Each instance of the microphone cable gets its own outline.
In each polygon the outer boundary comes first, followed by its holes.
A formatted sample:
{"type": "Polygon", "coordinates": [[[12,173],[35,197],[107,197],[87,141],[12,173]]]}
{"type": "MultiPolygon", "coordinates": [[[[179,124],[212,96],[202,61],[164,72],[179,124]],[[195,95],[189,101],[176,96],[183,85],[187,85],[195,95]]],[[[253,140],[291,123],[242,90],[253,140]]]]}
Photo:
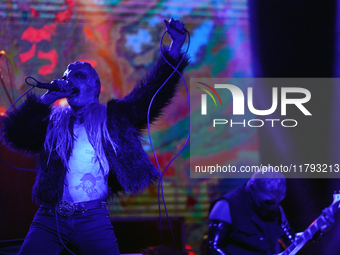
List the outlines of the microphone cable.
{"type": "MultiPolygon", "coordinates": [[[[36,86],[37,85],[32,85],[27,82],[27,79],[31,78],[37,82],[38,84],[38,81],[32,77],[30,76],[29,76],[25,78],[25,82],[29,85],[33,87],[31,88],[26,91],[15,100],[9,107],[5,112],[6,115],[14,105],[24,96],[29,92],[35,88],[36,86]]],[[[7,162],[2,158],[0,156],[0,161],[1,161],[8,166],[15,169],[20,171],[33,172],[38,172],[38,170],[36,169],[31,169],[18,167],[11,164],[7,162]]]]}
{"type": "Polygon", "coordinates": [[[181,153],[188,142],[190,137],[192,118],[192,112],[190,102],[190,98],[188,88],[184,78],[178,70],[180,65],[186,56],[188,52],[190,45],[190,34],[185,28],[185,32],[188,36],[188,45],[186,51],[183,56],[181,60],[176,67],[172,66],[169,62],[165,57],[162,51],[162,47],[163,39],[168,30],[163,33],[160,42],[160,51],[163,58],[166,63],[174,69],[174,70],[171,74],[155,93],[150,102],[147,115],[147,122],[148,134],[150,142],[151,147],[156,161],[158,169],[161,174],[158,186],[158,207],[159,211],[160,237],[160,244],[158,254],[160,253],[160,249],[162,242],[162,234],[163,230],[162,225],[161,211],[160,194],[161,189],[163,203],[166,215],[169,225],[172,237],[174,253],[176,252],[175,245],[174,235],[167,209],[164,196],[163,183],[163,176],[165,172],[169,166],[175,159],[181,153]],[[190,115],[190,119],[188,135],[184,144],[177,154],[172,158],[163,171],[161,170],[154,147],[152,142],[150,130],[150,111],[153,101],[157,94],[163,87],[166,83],[176,72],[179,74],[184,84],[186,90],[186,94],[188,102],[190,115]]]}
{"type": "Polygon", "coordinates": [[[14,101],[9,107],[6,111],[5,113],[9,112],[10,109],[24,96],[32,90],[38,85],[38,81],[34,78],[31,76],[29,76],[25,78],[26,85],[27,84],[33,87],[31,87],[31,88],[27,90],[14,101]],[[36,83],[37,84],[32,84],[28,82],[28,79],[33,79],[36,83]]]}
{"type": "Polygon", "coordinates": [[[17,167],[7,162],[2,158],[0,156],[0,161],[1,161],[5,164],[10,167],[21,171],[32,172],[37,172],[39,171],[35,169],[31,169],[25,168],[17,167]]]}
{"type": "MultiPolygon", "coordinates": [[[[34,78],[30,76],[29,76],[25,78],[25,82],[32,87],[27,90],[14,101],[8,108],[5,112],[6,115],[14,105],[24,96],[32,90],[38,85],[36,84],[31,84],[26,80],[31,79],[32,79],[38,83],[38,81],[34,78]]],[[[0,161],[1,161],[7,165],[8,166],[15,169],[20,171],[33,172],[37,172],[40,170],[35,169],[31,169],[18,167],[11,164],[7,162],[2,158],[0,156],[0,161]]]]}

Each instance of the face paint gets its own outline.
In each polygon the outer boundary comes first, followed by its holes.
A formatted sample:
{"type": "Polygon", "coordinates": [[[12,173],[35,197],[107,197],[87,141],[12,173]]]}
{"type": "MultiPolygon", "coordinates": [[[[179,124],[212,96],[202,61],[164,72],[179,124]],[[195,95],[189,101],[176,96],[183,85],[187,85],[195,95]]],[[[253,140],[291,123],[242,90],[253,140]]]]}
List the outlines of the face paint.
{"type": "Polygon", "coordinates": [[[263,216],[265,216],[278,210],[279,208],[280,202],[284,199],[286,191],[285,179],[254,179],[250,187],[249,192],[258,212],[263,216]]]}
{"type": "Polygon", "coordinates": [[[75,88],[79,89],[79,93],[74,94],[67,98],[68,103],[73,109],[78,110],[82,108],[90,103],[94,102],[98,102],[98,98],[100,90],[100,83],[99,78],[95,70],[91,66],[90,64],[82,62],[76,62],[69,65],[63,76],[63,78],[71,83],[75,88]]]}

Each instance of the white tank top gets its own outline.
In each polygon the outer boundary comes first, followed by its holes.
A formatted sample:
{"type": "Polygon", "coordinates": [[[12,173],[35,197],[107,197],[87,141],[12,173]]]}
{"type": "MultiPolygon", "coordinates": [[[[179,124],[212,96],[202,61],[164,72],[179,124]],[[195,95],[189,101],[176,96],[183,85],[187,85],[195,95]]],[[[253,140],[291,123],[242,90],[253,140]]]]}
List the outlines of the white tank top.
{"type": "Polygon", "coordinates": [[[74,132],[75,138],[73,150],[68,163],[69,167],[66,177],[62,201],[63,200],[69,201],[74,203],[100,199],[102,200],[106,200],[108,196],[107,176],[104,176],[103,171],[100,166],[99,162],[95,155],[94,149],[88,139],[85,128],[83,124],[74,124],[74,132]]]}

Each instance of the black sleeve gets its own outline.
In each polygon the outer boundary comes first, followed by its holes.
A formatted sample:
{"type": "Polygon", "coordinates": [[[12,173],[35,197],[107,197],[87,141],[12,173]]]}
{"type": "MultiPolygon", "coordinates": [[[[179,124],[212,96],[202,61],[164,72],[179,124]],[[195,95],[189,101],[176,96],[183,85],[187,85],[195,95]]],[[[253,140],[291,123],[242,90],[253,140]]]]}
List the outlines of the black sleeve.
{"type": "MultiPolygon", "coordinates": [[[[162,56],[160,56],[156,64],[147,76],[140,80],[131,92],[122,99],[117,101],[117,106],[120,111],[124,112],[127,117],[134,126],[139,130],[146,128],[147,124],[147,114],[149,105],[152,98],[156,92],[167,79],[173,73],[174,69],[165,62],[162,56]]],[[[150,123],[160,116],[162,108],[169,104],[176,91],[178,81],[180,77],[176,71],[171,77],[155,97],[150,110],[150,123]]],[[[169,54],[168,51],[164,51],[164,56],[170,64],[176,67],[183,57],[182,53],[177,59],[173,59],[169,54]]],[[[188,57],[185,56],[178,69],[181,74],[188,63],[188,57]]]]}
{"type": "Polygon", "coordinates": [[[45,140],[47,127],[49,120],[49,116],[51,112],[50,106],[42,103],[38,97],[32,94],[27,97],[27,98],[23,104],[9,113],[1,118],[1,130],[0,137],[4,144],[8,145],[9,148],[13,150],[30,154],[35,154],[40,152],[45,140]]]}
{"type": "Polygon", "coordinates": [[[207,254],[210,255],[226,255],[226,254],[223,250],[223,248],[227,247],[228,243],[228,238],[230,235],[232,231],[232,224],[229,223],[225,221],[221,220],[214,219],[209,221],[208,240],[208,247],[207,254]]]}

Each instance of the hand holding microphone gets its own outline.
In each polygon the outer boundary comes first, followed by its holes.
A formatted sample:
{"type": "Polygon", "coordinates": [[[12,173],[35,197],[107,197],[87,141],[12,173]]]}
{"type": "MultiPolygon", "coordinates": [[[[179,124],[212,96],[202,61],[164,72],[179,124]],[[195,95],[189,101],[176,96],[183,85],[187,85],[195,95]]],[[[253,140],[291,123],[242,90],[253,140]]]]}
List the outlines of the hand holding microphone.
{"type": "Polygon", "coordinates": [[[56,100],[67,97],[71,96],[73,92],[69,82],[66,81],[66,80],[56,79],[49,83],[42,83],[38,82],[37,85],[38,88],[44,88],[49,90],[41,97],[42,102],[46,104],[51,104],[55,102],[56,100]]]}
{"type": "Polygon", "coordinates": [[[66,92],[70,90],[72,91],[72,94],[78,93],[79,91],[80,90],[73,86],[72,87],[72,83],[66,80],[60,79],[55,79],[50,83],[37,82],[35,86],[39,88],[48,89],[49,91],[66,92]]]}
{"type": "Polygon", "coordinates": [[[47,89],[50,91],[56,91],[63,92],[67,90],[67,88],[70,89],[72,89],[72,94],[78,93],[79,91],[79,89],[73,86],[72,83],[66,80],[62,79],[53,79],[51,83],[47,83],[41,82],[30,76],[29,76],[25,78],[25,81],[28,85],[40,88],[47,89]],[[32,80],[35,82],[33,83],[28,80],[32,80]]]}
{"type": "Polygon", "coordinates": [[[40,88],[47,89],[49,90],[41,97],[42,102],[47,104],[51,104],[55,102],[57,100],[63,98],[68,97],[79,92],[79,89],[73,86],[72,83],[66,80],[62,79],[55,79],[50,83],[46,83],[40,82],[35,79],[34,78],[29,76],[25,80],[25,81],[28,85],[40,88]],[[36,83],[34,84],[30,82],[29,83],[29,79],[33,80],[36,83]]]}

